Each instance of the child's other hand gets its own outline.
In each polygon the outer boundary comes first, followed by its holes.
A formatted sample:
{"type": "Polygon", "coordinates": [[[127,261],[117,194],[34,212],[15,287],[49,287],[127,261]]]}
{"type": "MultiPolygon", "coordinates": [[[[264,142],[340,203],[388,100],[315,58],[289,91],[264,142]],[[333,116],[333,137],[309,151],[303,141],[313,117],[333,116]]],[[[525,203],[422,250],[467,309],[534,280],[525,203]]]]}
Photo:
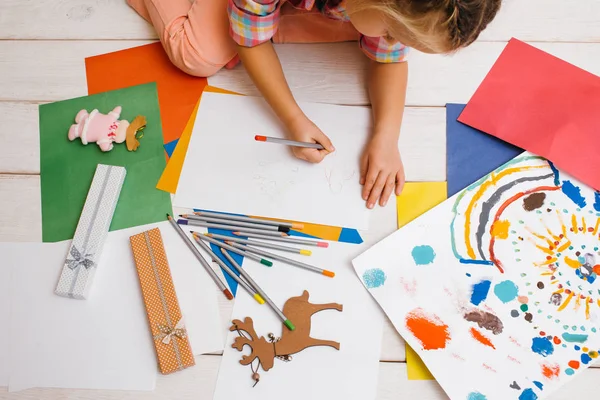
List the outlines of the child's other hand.
{"type": "Polygon", "coordinates": [[[395,191],[396,196],[400,194],[405,182],[404,168],[401,160],[396,137],[391,137],[384,134],[375,134],[366,148],[361,160],[361,167],[360,184],[364,185],[362,193],[362,197],[367,203],[367,208],[372,209],[379,198],[379,203],[382,207],[386,205],[390,196],[395,191]]]}
{"type": "Polygon", "coordinates": [[[298,158],[313,163],[319,163],[330,153],[336,150],[335,149],[330,140],[313,122],[304,115],[301,115],[289,123],[287,125],[291,140],[313,143],[320,143],[324,148],[323,150],[297,147],[292,147],[292,153],[298,158]]]}

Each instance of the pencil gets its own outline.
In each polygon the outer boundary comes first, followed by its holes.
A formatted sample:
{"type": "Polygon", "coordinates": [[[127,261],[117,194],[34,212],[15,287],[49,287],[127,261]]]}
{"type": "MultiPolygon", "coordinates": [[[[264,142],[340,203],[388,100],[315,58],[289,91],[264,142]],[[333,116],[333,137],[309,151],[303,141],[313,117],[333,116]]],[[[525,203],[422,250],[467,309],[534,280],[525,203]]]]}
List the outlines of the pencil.
{"type": "Polygon", "coordinates": [[[224,294],[229,300],[233,300],[233,295],[221,280],[208,263],[200,253],[193,243],[178,224],[174,220],[171,215],[167,213],[167,217],[170,223],[175,229],[198,260],[205,269],[209,275],[213,280],[217,286],[224,294]]]}
{"type": "Polygon", "coordinates": [[[223,269],[233,279],[242,287],[260,304],[264,304],[265,300],[248,285],[245,281],[241,279],[220,259],[216,255],[210,248],[207,244],[202,241],[198,236],[194,235],[194,237],[199,246],[223,269]]]}
{"type": "Polygon", "coordinates": [[[228,219],[203,216],[199,216],[194,214],[184,214],[179,216],[181,217],[192,220],[204,222],[225,224],[256,229],[271,231],[277,231],[287,233],[290,231],[290,228],[286,226],[279,226],[269,225],[254,223],[235,221],[228,219]]]}
{"type": "Polygon", "coordinates": [[[220,249],[224,256],[234,268],[236,268],[239,272],[245,279],[262,297],[268,305],[272,308],[282,321],[285,326],[291,331],[295,330],[295,326],[293,324],[274,303],[268,296],[253,279],[231,256],[224,248],[220,249]]]}
{"type": "Polygon", "coordinates": [[[258,247],[268,248],[282,251],[287,252],[309,256],[313,253],[309,250],[301,249],[269,243],[255,241],[215,234],[205,233],[205,236],[211,237],[222,240],[226,240],[234,242],[241,243],[258,247]]]}
{"type": "Polygon", "coordinates": [[[264,142],[268,142],[280,144],[297,147],[311,148],[321,150],[325,148],[319,143],[314,143],[294,141],[290,140],[277,138],[258,135],[256,135],[255,138],[256,141],[264,142]]]}
{"type": "MultiPolygon", "coordinates": [[[[219,241],[207,236],[206,234],[202,235],[198,234],[197,232],[191,231],[194,237],[199,239],[204,240],[226,249],[240,255],[256,261],[264,265],[271,267],[274,264],[270,261],[262,258],[252,253],[251,253],[237,249],[223,242],[219,241]]],[[[224,237],[228,239],[228,236],[222,236],[224,237]]],[[[221,236],[223,235],[219,235],[217,236],[221,236]]]]}
{"type": "Polygon", "coordinates": [[[278,237],[289,236],[285,233],[274,231],[268,231],[260,229],[256,229],[244,227],[234,226],[220,224],[216,224],[205,222],[192,220],[180,219],[176,222],[181,225],[195,226],[226,230],[231,231],[236,231],[252,233],[258,233],[263,235],[272,236],[276,236],[278,237]]]}
{"type": "Polygon", "coordinates": [[[324,241],[319,241],[297,238],[295,236],[279,237],[272,236],[267,236],[259,234],[239,232],[231,232],[236,236],[240,236],[264,240],[278,241],[283,242],[313,246],[325,248],[329,247],[329,243],[324,241]]]}
{"type": "Polygon", "coordinates": [[[261,224],[268,225],[282,226],[300,230],[304,229],[304,224],[292,222],[293,223],[286,222],[252,217],[224,214],[214,212],[204,211],[199,212],[195,212],[194,214],[200,216],[212,217],[217,218],[226,219],[234,221],[243,221],[261,224]]]}
{"type": "Polygon", "coordinates": [[[246,246],[230,241],[226,241],[226,243],[234,247],[239,248],[243,248],[250,252],[267,257],[271,259],[281,261],[288,264],[309,270],[333,278],[335,275],[335,273],[331,271],[321,269],[317,267],[304,263],[271,253],[263,250],[257,249],[251,246],[246,246]]]}

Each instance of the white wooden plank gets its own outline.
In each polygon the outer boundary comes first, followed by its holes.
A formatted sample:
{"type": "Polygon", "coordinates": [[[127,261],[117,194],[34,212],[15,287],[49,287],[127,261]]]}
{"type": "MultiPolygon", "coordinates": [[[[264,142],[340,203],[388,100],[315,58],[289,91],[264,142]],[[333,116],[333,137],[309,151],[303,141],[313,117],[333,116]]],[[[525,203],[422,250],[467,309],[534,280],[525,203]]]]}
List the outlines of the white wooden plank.
{"type": "Polygon", "coordinates": [[[0,206],[2,209],[0,212],[0,242],[34,242],[41,241],[41,209],[40,186],[39,176],[35,175],[0,175],[0,206]]]}
{"type": "MultiPolygon", "coordinates": [[[[407,178],[412,181],[445,181],[445,112],[443,108],[407,108],[400,141],[400,145],[407,178]]],[[[0,134],[0,141],[4,144],[0,148],[0,173],[22,173],[35,174],[40,172],[39,159],[39,138],[38,105],[32,103],[10,102],[0,102],[0,124],[3,128],[0,134]]],[[[65,129],[65,139],[67,133],[65,129]]]]}
{"type": "Polygon", "coordinates": [[[0,39],[86,39],[97,40],[106,39],[110,40],[119,39],[153,39],[157,37],[153,27],[128,6],[125,0],[45,0],[30,2],[19,0],[2,0],[0,7],[0,39]]]}
{"type": "Polygon", "coordinates": [[[528,41],[563,42],[600,42],[600,25],[597,20],[600,13],[600,0],[571,1],[555,0],[504,0],[501,9],[496,18],[482,34],[479,39],[493,41],[505,41],[513,37],[528,41]]]}
{"type": "MultiPolygon", "coordinates": [[[[52,389],[31,389],[17,393],[6,394],[4,389],[0,387],[0,398],[8,400],[36,400],[40,399],[53,400],[66,399],[89,400],[195,400],[199,399],[206,400],[212,399],[221,360],[221,356],[201,356],[196,359],[196,366],[170,375],[158,377],[156,388],[153,392],[130,392],[52,389]]],[[[430,400],[447,400],[448,398],[438,384],[434,381],[409,381],[406,377],[406,363],[380,363],[377,393],[376,400],[403,400],[407,399],[430,400]]],[[[553,394],[549,396],[547,400],[589,400],[596,399],[600,380],[600,369],[589,369],[553,394]]],[[[261,371],[262,378],[267,381],[269,373],[261,371]]],[[[285,364],[277,364],[276,368],[285,368],[285,364]]],[[[299,382],[299,384],[310,384],[310,382],[299,382]]],[[[243,382],[235,382],[234,384],[246,384],[243,382]]],[[[469,382],[467,377],[464,382],[469,382]]]]}
{"type": "MultiPolygon", "coordinates": [[[[84,95],[86,91],[84,57],[139,45],[146,42],[126,41],[20,41],[0,41],[0,52],[6,60],[0,61],[0,88],[0,101],[51,101],[84,95]]],[[[277,45],[277,50],[295,95],[301,100],[339,104],[362,105],[368,104],[364,82],[366,60],[354,43],[315,45],[277,45]]],[[[429,55],[413,52],[410,63],[409,82],[407,104],[413,106],[442,106],[449,102],[466,102],[480,83],[504,47],[505,43],[480,42],[452,56],[429,55]]],[[[600,74],[600,43],[536,43],[539,47],[595,74],[600,74]]],[[[257,95],[257,91],[240,65],[231,71],[223,71],[210,79],[210,84],[246,94],[257,95]]]]}
{"type": "MultiPolygon", "coordinates": [[[[124,39],[155,39],[156,35],[152,27],[127,6],[125,0],[39,0],[32,2],[17,0],[3,0],[0,5],[0,39],[84,39],[101,40],[124,39]]],[[[496,19],[481,36],[483,40],[496,41],[506,41],[512,36],[531,41],[594,42],[600,41],[600,25],[597,18],[600,13],[600,2],[596,0],[565,1],[561,0],[505,0],[501,10],[496,19]]]]}
{"type": "Polygon", "coordinates": [[[84,59],[90,56],[107,53],[148,43],[148,41],[0,41],[0,88],[0,101],[20,100],[27,101],[51,101],[82,96],[87,94],[87,88],[84,59]]]}
{"type": "MultiPolygon", "coordinates": [[[[294,94],[298,99],[341,104],[368,104],[364,81],[366,66],[366,59],[357,49],[354,43],[310,45],[285,45],[277,46],[277,51],[294,94]]],[[[504,48],[506,43],[479,42],[451,56],[431,55],[413,52],[409,60],[409,81],[407,97],[407,104],[413,106],[442,106],[449,102],[464,103],[468,101],[504,48]]],[[[535,43],[536,46],[567,61],[596,74],[600,74],[600,44],[584,43],[535,43]]],[[[211,85],[251,95],[258,95],[257,91],[242,67],[239,66],[232,70],[223,70],[208,80],[211,85]]]]}

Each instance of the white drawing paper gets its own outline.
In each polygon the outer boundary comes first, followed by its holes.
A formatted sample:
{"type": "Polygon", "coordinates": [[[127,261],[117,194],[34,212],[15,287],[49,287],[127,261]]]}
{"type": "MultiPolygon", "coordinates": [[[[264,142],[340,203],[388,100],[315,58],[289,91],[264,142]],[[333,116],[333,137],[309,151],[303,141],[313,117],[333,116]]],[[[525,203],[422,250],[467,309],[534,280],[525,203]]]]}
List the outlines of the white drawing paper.
{"type": "Polygon", "coordinates": [[[255,135],[284,138],[284,129],[264,100],[260,98],[209,93],[204,92],[174,202],[179,207],[196,208],[269,217],[361,229],[368,229],[368,211],[361,197],[361,187],[359,183],[359,160],[370,131],[371,117],[370,108],[353,107],[308,103],[299,104],[306,114],[330,138],[337,150],[318,164],[311,164],[294,157],[289,147],[284,145],[255,141],[255,135]]]}
{"type": "MultiPolygon", "coordinates": [[[[266,372],[259,368],[260,382],[253,388],[252,367],[239,364],[243,356],[251,352],[247,346],[241,352],[231,346],[238,333],[234,331],[228,336],[216,386],[214,400],[239,399],[276,399],[282,396],[289,400],[324,399],[370,400],[376,398],[376,393],[382,330],[383,314],[356,277],[351,264],[352,257],[360,252],[363,246],[340,243],[330,243],[329,249],[315,248],[311,257],[288,253],[272,252],[336,272],[335,278],[331,278],[277,261],[270,268],[249,260],[244,260],[244,268],[280,308],[291,297],[301,296],[306,289],[309,294],[309,302],[313,304],[339,303],[344,307],[342,312],[330,309],[319,311],[311,317],[310,338],[339,342],[340,350],[324,346],[311,347],[291,356],[292,360],[287,362],[276,359],[272,368],[266,372]]],[[[280,338],[284,327],[273,311],[266,305],[260,305],[243,290],[239,289],[231,320],[251,317],[257,334],[266,338],[270,332],[280,338]]],[[[298,329],[303,322],[293,321],[298,329]]],[[[257,367],[256,359],[252,366],[257,367]]]]}
{"type": "Polygon", "coordinates": [[[597,360],[600,349],[599,325],[600,309],[600,194],[559,171],[543,158],[524,153],[382,241],[353,261],[357,274],[388,316],[399,333],[415,349],[452,400],[532,400],[545,398],[597,360]]]}
{"type": "Polygon", "coordinates": [[[156,358],[129,240],[130,236],[155,227],[160,228],[178,297],[194,353],[216,352],[222,349],[222,334],[215,289],[205,272],[167,221],[109,233],[95,279],[96,288],[88,300],[76,301],[54,295],[53,290],[61,270],[70,242],[30,244],[8,252],[13,254],[11,297],[12,309],[10,323],[11,351],[10,392],[33,387],[49,387],[128,390],[153,390],[158,371],[156,358]]]}

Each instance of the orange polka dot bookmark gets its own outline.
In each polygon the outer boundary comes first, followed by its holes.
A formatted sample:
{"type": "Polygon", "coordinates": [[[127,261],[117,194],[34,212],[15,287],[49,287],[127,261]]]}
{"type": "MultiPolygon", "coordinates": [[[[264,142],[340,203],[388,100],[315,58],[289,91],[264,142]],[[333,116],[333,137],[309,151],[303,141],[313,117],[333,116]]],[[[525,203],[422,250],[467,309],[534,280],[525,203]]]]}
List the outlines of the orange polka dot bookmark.
{"type": "Polygon", "coordinates": [[[139,278],[151,332],[158,359],[159,368],[162,374],[168,374],[196,365],[176,294],[160,231],[158,227],[130,237],[130,241],[139,278]]]}

